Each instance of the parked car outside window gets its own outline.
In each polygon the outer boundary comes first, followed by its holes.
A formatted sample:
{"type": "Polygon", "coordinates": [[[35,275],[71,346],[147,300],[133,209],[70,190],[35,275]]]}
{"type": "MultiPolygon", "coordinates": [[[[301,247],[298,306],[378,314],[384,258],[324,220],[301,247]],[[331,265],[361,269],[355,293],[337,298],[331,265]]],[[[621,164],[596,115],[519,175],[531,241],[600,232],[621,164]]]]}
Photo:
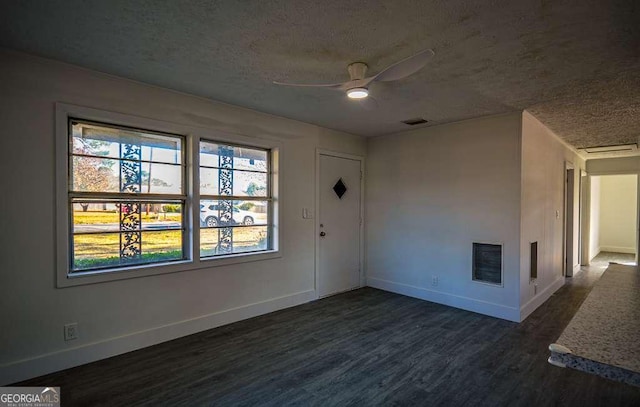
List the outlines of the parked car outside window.
{"type": "MultiPolygon", "coordinates": [[[[200,224],[204,227],[229,226],[228,224],[224,224],[220,220],[220,206],[216,203],[204,203],[200,205],[200,224]]],[[[253,225],[255,222],[254,213],[240,209],[235,206],[234,205],[231,225],[253,225]]]]}

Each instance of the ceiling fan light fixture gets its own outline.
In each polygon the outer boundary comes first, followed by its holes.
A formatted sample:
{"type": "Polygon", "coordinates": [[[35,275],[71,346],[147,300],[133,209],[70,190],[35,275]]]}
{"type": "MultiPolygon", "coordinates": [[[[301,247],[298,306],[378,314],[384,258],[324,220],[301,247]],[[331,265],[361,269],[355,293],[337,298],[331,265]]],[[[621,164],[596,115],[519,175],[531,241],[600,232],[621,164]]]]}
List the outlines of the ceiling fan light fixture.
{"type": "Polygon", "coordinates": [[[347,96],[352,99],[362,99],[367,97],[369,93],[367,88],[361,87],[358,87],[347,90],[347,96]]]}

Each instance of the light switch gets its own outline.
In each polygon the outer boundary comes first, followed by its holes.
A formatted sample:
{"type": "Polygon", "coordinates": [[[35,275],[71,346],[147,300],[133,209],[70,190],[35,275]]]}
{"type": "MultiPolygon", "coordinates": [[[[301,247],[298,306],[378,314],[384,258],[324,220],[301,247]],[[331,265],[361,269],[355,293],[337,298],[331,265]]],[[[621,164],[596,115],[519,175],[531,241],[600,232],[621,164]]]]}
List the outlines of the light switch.
{"type": "Polygon", "coordinates": [[[308,208],[303,208],[302,213],[303,220],[304,219],[312,219],[313,217],[311,210],[308,208]]]}

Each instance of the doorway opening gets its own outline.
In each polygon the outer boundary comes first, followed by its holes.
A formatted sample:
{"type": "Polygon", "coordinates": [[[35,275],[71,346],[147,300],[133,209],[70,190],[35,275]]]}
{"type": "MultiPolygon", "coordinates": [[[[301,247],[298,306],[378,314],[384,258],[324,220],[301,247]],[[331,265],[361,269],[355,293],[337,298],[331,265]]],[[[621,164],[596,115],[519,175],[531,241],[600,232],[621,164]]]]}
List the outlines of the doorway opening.
{"type": "Polygon", "coordinates": [[[564,211],[563,243],[563,275],[567,277],[572,277],[575,269],[575,271],[579,270],[579,258],[578,254],[579,240],[573,237],[579,236],[579,222],[576,222],[576,218],[575,214],[579,214],[579,198],[576,200],[575,175],[575,171],[573,164],[566,162],[565,167],[564,211]]]}
{"type": "Polygon", "coordinates": [[[606,267],[610,262],[633,265],[637,265],[638,247],[638,174],[625,174],[623,175],[613,175],[591,176],[590,185],[590,212],[589,255],[590,265],[595,266],[606,267]]]}

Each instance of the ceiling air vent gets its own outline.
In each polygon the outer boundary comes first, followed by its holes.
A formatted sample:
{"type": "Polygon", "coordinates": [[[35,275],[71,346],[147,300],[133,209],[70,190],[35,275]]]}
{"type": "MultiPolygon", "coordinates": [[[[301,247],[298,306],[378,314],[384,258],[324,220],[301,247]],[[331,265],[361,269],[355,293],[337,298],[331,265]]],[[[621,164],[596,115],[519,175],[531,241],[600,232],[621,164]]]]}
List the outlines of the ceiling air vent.
{"type": "Polygon", "coordinates": [[[626,144],[624,145],[601,146],[595,147],[588,147],[580,149],[582,151],[588,154],[610,153],[633,152],[637,151],[637,144],[626,144]]]}
{"type": "Polygon", "coordinates": [[[422,118],[412,118],[414,119],[410,119],[402,121],[402,123],[412,126],[418,125],[420,124],[424,124],[428,122],[429,121],[422,118]]]}

